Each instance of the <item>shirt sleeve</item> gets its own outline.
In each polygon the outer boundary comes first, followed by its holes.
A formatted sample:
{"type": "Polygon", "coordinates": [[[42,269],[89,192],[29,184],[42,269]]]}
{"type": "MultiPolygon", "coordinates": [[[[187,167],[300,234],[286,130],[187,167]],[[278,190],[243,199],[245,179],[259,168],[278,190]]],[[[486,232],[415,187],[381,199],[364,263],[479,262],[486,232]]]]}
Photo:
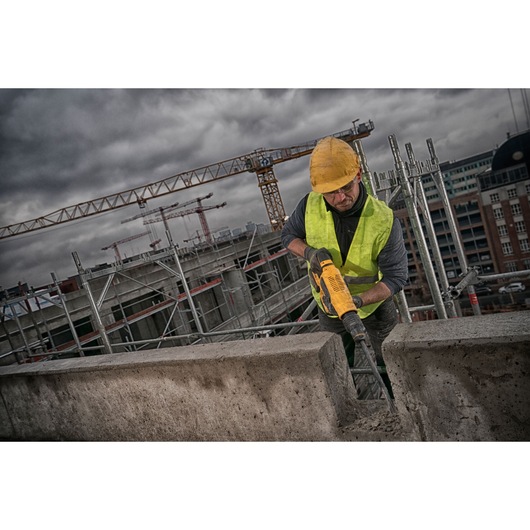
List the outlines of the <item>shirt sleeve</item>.
{"type": "Polygon", "coordinates": [[[295,239],[299,238],[305,241],[306,237],[305,222],[305,214],[308,195],[307,195],[300,200],[292,214],[287,221],[284,226],[281,233],[281,239],[282,245],[286,248],[295,239]]]}
{"type": "Polygon", "coordinates": [[[408,261],[406,249],[403,237],[403,233],[401,224],[398,218],[394,217],[393,226],[388,241],[378,257],[378,266],[383,276],[381,281],[387,285],[391,291],[393,295],[400,291],[406,284],[408,280],[408,261]]]}

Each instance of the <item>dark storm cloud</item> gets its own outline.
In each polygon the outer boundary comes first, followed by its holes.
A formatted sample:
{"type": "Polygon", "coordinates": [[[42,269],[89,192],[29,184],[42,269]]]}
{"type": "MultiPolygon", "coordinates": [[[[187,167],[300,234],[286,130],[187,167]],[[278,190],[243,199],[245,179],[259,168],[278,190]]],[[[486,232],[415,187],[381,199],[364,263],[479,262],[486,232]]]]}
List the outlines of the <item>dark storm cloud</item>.
{"type": "MultiPolygon", "coordinates": [[[[493,148],[503,141],[513,122],[507,90],[331,89],[275,89],[73,90],[0,90],[0,226],[35,218],[68,206],[157,181],[164,178],[249,153],[259,148],[289,147],[349,128],[354,120],[375,122],[375,131],[362,142],[371,171],[386,171],[394,167],[387,136],[395,134],[400,145],[411,141],[418,159],[427,159],[425,139],[432,138],[441,161],[460,158],[493,148]]],[[[146,229],[140,220],[122,225],[122,220],[139,212],[136,204],[109,213],[0,241],[0,285],[11,286],[19,280],[37,284],[49,281],[50,270],[66,277],[74,273],[71,251],[78,249],[86,266],[113,259],[112,251],[102,252],[101,247],[146,229]]],[[[247,221],[269,222],[255,173],[243,173],[150,201],[149,208],[190,200],[213,193],[204,205],[213,206],[227,201],[227,206],[205,212],[211,230],[223,226],[244,227],[247,221]]],[[[286,212],[290,213],[302,195],[308,191],[308,157],[274,166],[286,212]]],[[[201,230],[198,215],[170,220],[174,237],[184,239],[201,230]]],[[[148,240],[140,239],[133,248],[147,247],[148,240]]],[[[159,237],[164,232],[156,226],[159,237]]]]}
{"type": "Polygon", "coordinates": [[[28,187],[43,180],[42,193],[54,196],[61,190],[64,197],[73,193],[93,190],[96,183],[100,182],[117,190],[135,185],[144,179],[146,171],[154,172],[166,162],[169,150],[173,153],[176,160],[186,159],[191,148],[201,149],[201,127],[189,127],[187,116],[182,116],[182,110],[188,103],[188,93],[132,90],[128,91],[108,90],[51,90],[26,92],[11,103],[11,111],[2,124],[2,155],[3,181],[13,193],[28,191],[28,187]],[[184,128],[187,133],[183,138],[181,132],[184,128]]]}

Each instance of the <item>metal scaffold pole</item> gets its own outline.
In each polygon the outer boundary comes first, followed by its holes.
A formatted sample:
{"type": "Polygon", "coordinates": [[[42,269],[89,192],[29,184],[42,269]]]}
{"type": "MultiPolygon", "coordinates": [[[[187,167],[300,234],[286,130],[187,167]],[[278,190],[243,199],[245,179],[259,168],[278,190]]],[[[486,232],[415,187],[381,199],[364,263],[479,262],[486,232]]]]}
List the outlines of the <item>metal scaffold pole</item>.
{"type": "Polygon", "coordinates": [[[362,144],[360,140],[353,140],[353,147],[359,156],[360,161],[362,170],[362,176],[363,182],[367,187],[369,192],[372,196],[377,197],[376,190],[376,185],[368,166],[367,160],[362,144]]]}
{"type": "MultiPolygon", "coordinates": [[[[376,199],[381,191],[384,196],[383,200],[391,207],[390,200],[392,196],[390,193],[391,189],[390,180],[386,178],[386,174],[382,174],[380,179],[375,172],[374,175],[375,191],[374,195],[376,199]]],[[[403,322],[412,323],[412,319],[407,300],[404,291],[400,290],[394,297],[398,310],[403,322]]],[[[397,189],[399,189],[398,185],[397,189]]]]}
{"type": "MultiPolygon", "coordinates": [[[[0,321],[6,337],[9,343],[11,349],[13,352],[16,348],[15,344],[12,338],[11,333],[5,323],[5,314],[1,314],[0,321]]],[[[18,351],[15,355],[17,361],[21,361],[24,359],[19,355],[18,351]]],[[[4,289],[3,291],[5,300],[8,300],[8,294],[6,290],[4,289]]]]}
{"type": "MultiPolygon", "coordinates": [[[[28,342],[19,318],[15,308],[13,313],[14,319],[16,323],[18,330],[23,341],[24,342],[25,350],[28,356],[32,355],[31,354],[31,350],[30,346],[28,342]]],[[[17,352],[16,355],[18,362],[20,363],[24,362],[24,355],[17,352]]]]}
{"type": "MultiPolygon", "coordinates": [[[[414,187],[418,204],[423,215],[424,222],[429,240],[431,244],[431,250],[436,267],[438,271],[438,276],[440,284],[444,292],[448,291],[450,287],[439,246],[431,215],[429,209],[422,180],[422,175],[417,163],[411,143],[405,144],[411,170],[411,175],[414,179],[414,187]]],[[[449,317],[454,318],[458,316],[452,299],[446,302],[446,310],[449,317]]]]}
{"type": "Polygon", "coordinates": [[[201,323],[200,318],[194,303],[189,287],[185,278],[183,270],[178,255],[177,249],[173,241],[170,231],[166,229],[166,236],[168,240],[169,245],[173,253],[174,259],[184,288],[193,317],[195,323],[199,334],[200,334],[203,341],[208,342],[209,340],[204,337],[204,331],[201,323]]]}
{"type": "Polygon", "coordinates": [[[95,300],[94,299],[88,280],[87,280],[78,255],[74,250],[72,255],[82,282],[83,288],[85,289],[90,306],[93,314],[94,320],[100,336],[103,346],[104,352],[108,354],[112,354],[112,347],[108,337],[95,300]]]}
{"type": "MultiPolygon", "coordinates": [[[[429,137],[426,141],[431,158],[431,162],[434,168],[432,175],[439,195],[443,205],[457,255],[462,274],[466,274],[468,270],[467,260],[453,212],[443,181],[443,176],[440,170],[437,156],[436,155],[433,142],[429,137]]],[[[476,293],[473,285],[468,285],[467,289],[470,302],[474,315],[481,315],[481,312],[476,293]]]]}
{"type": "Polygon", "coordinates": [[[398,309],[403,321],[407,323],[412,323],[412,319],[407,300],[405,294],[403,290],[402,290],[395,294],[395,299],[398,306],[398,309]]]}
{"type": "MultiPolygon", "coordinates": [[[[84,352],[82,350],[82,346],[78,336],[73,322],[69,313],[65,297],[61,289],[55,273],[51,272],[50,274],[52,278],[53,283],[57,291],[58,296],[61,304],[71,332],[74,340],[76,344],[80,356],[84,356],[84,352]]],[[[51,339],[51,332],[50,337],[51,339]]]]}
{"type": "Polygon", "coordinates": [[[445,307],[437,281],[435,273],[429,253],[425,237],[422,229],[420,220],[412,190],[406,172],[405,165],[400,155],[396,139],[393,134],[388,137],[394,159],[395,166],[405,203],[410,217],[410,221],[415,235],[418,248],[424,268],[427,280],[430,288],[438,318],[443,319],[448,319],[445,307]]]}
{"type": "MultiPolygon", "coordinates": [[[[37,322],[32,308],[29,302],[29,297],[27,292],[24,292],[24,302],[25,300],[27,314],[29,315],[33,325],[33,329],[35,329],[39,342],[45,354],[47,351],[47,346],[41,331],[40,326],[37,322]]],[[[31,357],[31,352],[28,352],[30,355],[31,357]]]]}

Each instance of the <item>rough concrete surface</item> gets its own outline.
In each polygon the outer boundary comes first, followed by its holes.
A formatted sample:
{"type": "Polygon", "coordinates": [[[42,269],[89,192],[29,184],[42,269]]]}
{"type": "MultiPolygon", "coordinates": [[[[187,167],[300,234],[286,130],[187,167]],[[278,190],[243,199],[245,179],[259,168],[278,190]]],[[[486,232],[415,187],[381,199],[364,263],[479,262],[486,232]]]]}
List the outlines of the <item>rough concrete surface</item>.
{"type": "Polygon", "coordinates": [[[392,382],[396,406],[405,430],[422,440],[451,441],[529,441],[530,435],[530,312],[524,311],[442,320],[417,322],[412,324],[398,324],[383,344],[383,352],[388,372],[392,382]]]}
{"type": "Polygon", "coordinates": [[[359,405],[340,339],[329,333],[312,334],[243,341],[71,359],[28,365],[0,368],[0,438],[19,440],[177,440],[336,440],[342,437],[341,427],[366,414],[363,405],[359,405]]]}

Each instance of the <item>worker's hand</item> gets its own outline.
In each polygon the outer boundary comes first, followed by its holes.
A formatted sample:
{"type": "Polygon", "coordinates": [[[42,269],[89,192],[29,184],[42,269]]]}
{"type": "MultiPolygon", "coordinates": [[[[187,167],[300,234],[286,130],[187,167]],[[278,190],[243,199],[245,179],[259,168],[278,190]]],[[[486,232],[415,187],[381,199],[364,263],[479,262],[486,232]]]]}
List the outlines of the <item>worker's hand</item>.
{"type": "Polygon", "coordinates": [[[361,297],[360,296],[354,295],[353,297],[352,295],[352,300],[357,309],[361,308],[363,304],[363,301],[361,297]]]}
{"type": "Polygon", "coordinates": [[[309,263],[311,271],[316,274],[320,276],[322,269],[320,265],[322,261],[328,260],[332,260],[332,257],[329,251],[325,248],[316,249],[308,246],[304,251],[304,257],[309,263]]]}

